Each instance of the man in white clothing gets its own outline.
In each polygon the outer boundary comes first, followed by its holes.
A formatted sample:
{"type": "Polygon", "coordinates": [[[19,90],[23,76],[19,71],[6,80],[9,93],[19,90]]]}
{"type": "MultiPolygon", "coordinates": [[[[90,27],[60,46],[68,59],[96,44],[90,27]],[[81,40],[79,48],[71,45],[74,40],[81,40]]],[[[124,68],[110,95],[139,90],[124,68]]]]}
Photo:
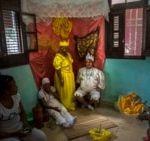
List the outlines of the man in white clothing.
{"type": "Polygon", "coordinates": [[[42,86],[39,92],[39,99],[41,100],[42,104],[47,110],[50,115],[56,120],[56,124],[59,125],[63,126],[64,127],[69,127],[73,126],[76,120],[76,117],[73,117],[67,110],[55,97],[56,91],[55,87],[51,86],[50,84],[50,80],[46,77],[44,78],[43,78],[42,82],[42,86]]]}
{"type": "Polygon", "coordinates": [[[83,106],[88,108],[92,110],[94,110],[93,104],[96,108],[96,106],[99,101],[100,97],[100,90],[105,88],[105,80],[104,75],[102,71],[94,67],[93,68],[94,57],[90,55],[87,55],[86,58],[86,67],[80,68],[78,74],[77,79],[77,83],[80,84],[79,88],[76,90],[74,95],[75,95],[77,101],[83,105],[83,106]],[[89,97],[89,101],[84,100],[86,99],[84,98],[89,97]]]}

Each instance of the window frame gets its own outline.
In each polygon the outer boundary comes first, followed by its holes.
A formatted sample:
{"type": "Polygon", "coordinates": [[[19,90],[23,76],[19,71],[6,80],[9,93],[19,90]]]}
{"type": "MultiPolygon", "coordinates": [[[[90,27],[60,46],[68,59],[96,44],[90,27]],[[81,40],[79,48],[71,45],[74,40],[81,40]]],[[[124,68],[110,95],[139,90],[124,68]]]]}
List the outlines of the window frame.
{"type": "Polygon", "coordinates": [[[27,47],[27,51],[30,52],[37,51],[38,49],[38,41],[37,32],[36,19],[36,15],[34,14],[29,13],[25,12],[22,12],[21,15],[23,20],[23,16],[25,16],[32,17],[34,24],[33,22],[35,30],[36,31],[26,31],[26,24],[25,26],[22,19],[22,23],[24,27],[24,28],[23,32],[25,37],[25,42],[27,47]],[[34,35],[35,37],[35,47],[33,49],[28,47],[27,35],[34,35]]]}
{"type": "Polygon", "coordinates": [[[112,6],[111,3],[112,0],[109,0],[110,9],[122,9],[131,8],[135,8],[143,6],[148,4],[148,0],[144,0],[132,2],[126,3],[116,4],[112,6]]]}
{"type": "MultiPolygon", "coordinates": [[[[22,65],[25,65],[29,63],[29,51],[27,47],[27,41],[25,33],[25,28],[23,24],[22,18],[21,5],[21,0],[4,0],[6,1],[0,0],[0,31],[1,29],[0,36],[0,69],[14,67],[22,65]],[[3,54],[4,50],[2,49],[6,48],[5,49],[7,48],[6,43],[5,37],[6,38],[5,34],[4,23],[3,15],[2,11],[4,10],[8,10],[17,12],[18,16],[18,20],[20,36],[21,39],[19,40],[22,46],[23,51],[22,53],[14,54],[3,54]]],[[[37,51],[38,47],[35,50],[31,50],[33,51],[37,51]]],[[[29,12],[28,14],[30,14],[29,12]]],[[[36,45],[38,46],[38,44],[36,45]]],[[[37,38],[36,39],[37,41],[37,38]]]]}
{"type": "Polygon", "coordinates": [[[146,56],[150,56],[150,39],[149,41],[150,35],[150,16],[149,18],[150,14],[150,5],[146,8],[145,13],[146,13],[145,16],[146,21],[145,24],[146,29],[145,34],[146,32],[145,39],[145,52],[146,56]]]}
{"type": "Polygon", "coordinates": [[[107,58],[111,58],[126,59],[145,59],[145,29],[145,9],[146,5],[148,2],[147,0],[143,0],[142,2],[142,0],[139,2],[131,2],[127,4],[117,4],[111,7],[111,0],[109,0],[110,9],[109,18],[110,19],[108,23],[107,21],[106,28],[107,33],[106,31],[107,40],[106,43],[107,41],[106,56],[107,58]],[[125,37],[125,10],[128,9],[132,9],[134,8],[143,8],[143,34],[142,38],[143,38],[142,48],[142,52],[140,56],[126,56],[124,55],[125,41],[124,43],[125,37]],[[115,51],[118,50],[114,48],[112,44],[113,44],[113,40],[112,35],[113,37],[113,32],[112,27],[111,27],[113,23],[112,22],[112,16],[110,15],[116,14],[116,15],[122,12],[123,15],[124,13],[124,19],[123,23],[124,23],[122,27],[124,28],[122,34],[123,32],[122,39],[123,45],[119,47],[120,52],[118,51],[119,52],[115,51]]]}
{"type": "MultiPolygon", "coordinates": [[[[2,39],[1,42],[1,48],[2,52],[1,56],[0,57],[0,68],[7,68],[16,66],[20,65],[24,65],[28,63],[28,55],[26,49],[24,45],[25,43],[23,41],[24,36],[22,30],[21,31],[22,27],[22,26],[20,14],[19,12],[15,11],[16,12],[18,13],[18,17],[19,31],[19,40],[21,44],[21,49],[22,47],[24,51],[22,53],[14,54],[3,54],[3,52],[6,52],[3,50],[7,50],[4,48],[7,48],[6,43],[6,39],[4,26],[4,22],[2,12],[1,10],[1,19],[2,23],[1,28],[0,28],[2,32],[1,39],[2,39]]],[[[15,10],[10,10],[9,8],[8,10],[13,11],[15,10]]],[[[7,9],[2,9],[3,10],[7,10],[7,9]]]]}

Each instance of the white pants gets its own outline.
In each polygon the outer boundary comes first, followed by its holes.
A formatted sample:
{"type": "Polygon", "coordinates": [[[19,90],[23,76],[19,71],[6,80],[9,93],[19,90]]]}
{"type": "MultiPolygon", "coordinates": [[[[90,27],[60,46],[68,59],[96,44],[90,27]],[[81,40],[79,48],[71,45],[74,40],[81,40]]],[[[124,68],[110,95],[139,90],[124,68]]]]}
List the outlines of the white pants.
{"type": "Polygon", "coordinates": [[[74,96],[75,95],[76,96],[83,97],[88,94],[90,95],[90,100],[99,101],[100,97],[100,92],[95,89],[91,90],[92,91],[87,91],[82,89],[79,87],[75,92],[74,96]]]}
{"type": "Polygon", "coordinates": [[[55,111],[57,110],[49,109],[48,110],[49,114],[54,117],[54,118],[56,121],[56,123],[57,125],[68,124],[72,125],[74,121],[74,117],[68,112],[66,108],[62,106],[63,107],[59,107],[61,111],[62,112],[55,111]]]}
{"type": "MultiPolygon", "coordinates": [[[[31,133],[32,134],[28,136],[23,139],[23,140],[28,141],[47,141],[47,138],[45,134],[42,130],[35,128],[33,128],[31,133]]],[[[19,138],[15,137],[9,137],[11,138],[1,139],[0,140],[1,141],[21,141],[19,138]]]]}

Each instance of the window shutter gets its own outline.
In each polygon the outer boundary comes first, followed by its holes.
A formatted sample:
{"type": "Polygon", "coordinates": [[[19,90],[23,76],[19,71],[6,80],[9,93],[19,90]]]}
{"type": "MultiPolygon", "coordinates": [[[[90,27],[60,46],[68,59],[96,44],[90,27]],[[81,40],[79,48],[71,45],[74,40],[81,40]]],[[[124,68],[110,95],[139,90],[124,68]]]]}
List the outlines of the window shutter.
{"type": "Polygon", "coordinates": [[[107,49],[107,57],[122,57],[124,54],[124,34],[125,36],[124,31],[124,12],[112,12],[110,15],[110,21],[108,25],[109,26],[108,33],[109,31],[108,35],[108,39],[109,37],[111,42],[109,42],[107,49]]]}
{"type": "Polygon", "coordinates": [[[19,23],[19,15],[18,17],[17,12],[8,10],[2,10],[3,22],[4,27],[5,41],[6,41],[5,44],[5,48],[3,48],[3,52],[7,54],[8,55],[14,54],[18,54],[23,53],[21,38],[19,23]]]}
{"type": "Polygon", "coordinates": [[[1,29],[0,36],[0,68],[6,68],[21,65],[23,65],[28,63],[28,55],[23,44],[23,38],[21,20],[20,16],[21,10],[21,0],[0,0],[0,31],[1,29]]]}

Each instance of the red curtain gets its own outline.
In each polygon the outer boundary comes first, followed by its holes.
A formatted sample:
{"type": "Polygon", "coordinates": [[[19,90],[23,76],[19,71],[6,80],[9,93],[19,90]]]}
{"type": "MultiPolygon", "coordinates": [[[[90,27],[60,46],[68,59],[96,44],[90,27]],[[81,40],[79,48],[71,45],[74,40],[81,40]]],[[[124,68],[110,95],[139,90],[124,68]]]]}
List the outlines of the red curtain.
{"type": "MultiPolygon", "coordinates": [[[[45,22],[44,22],[37,23],[39,50],[36,52],[31,52],[29,55],[29,59],[30,65],[38,87],[40,87],[40,83],[42,78],[46,76],[49,77],[53,85],[54,73],[54,69],[52,63],[53,63],[53,59],[58,48],[58,44],[60,40],[54,33],[51,26],[51,23],[45,22]]],[[[96,54],[95,67],[100,68],[98,69],[103,69],[104,64],[105,60],[105,22],[104,17],[100,17],[95,19],[91,18],[76,19],[74,18],[68,20],[72,21],[73,27],[71,33],[69,37],[70,42],[69,51],[71,54],[74,60],[73,67],[75,76],[76,76],[79,68],[84,66],[84,60],[81,60],[78,55],[77,50],[75,46],[75,42],[74,37],[75,36],[81,37],[86,35],[93,31],[95,31],[98,27],[99,31],[99,37],[97,50],[96,54]]]]}

